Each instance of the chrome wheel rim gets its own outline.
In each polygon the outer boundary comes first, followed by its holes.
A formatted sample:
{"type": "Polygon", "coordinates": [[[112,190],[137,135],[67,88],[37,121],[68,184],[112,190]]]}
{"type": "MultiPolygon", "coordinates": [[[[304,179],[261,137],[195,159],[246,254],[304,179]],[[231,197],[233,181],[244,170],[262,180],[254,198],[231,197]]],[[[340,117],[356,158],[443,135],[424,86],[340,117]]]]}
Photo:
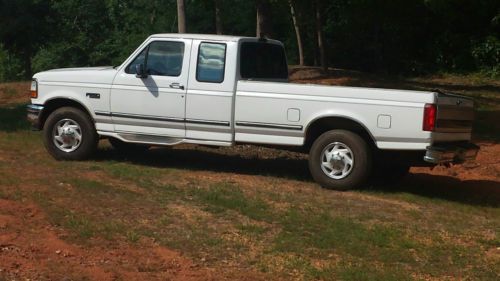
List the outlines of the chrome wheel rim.
{"type": "Polygon", "coordinates": [[[75,121],[71,119],[63,119],[58,121],[53,128],[53,142],[56,147],[62,151],[67,152],[72,152],[76,150],[81,145],[82,141],[82,131],[80,125],[75,121]]]}
{"type": "Polygon", "coordinates": [[[323,150],[321,154],[320,164],[323,172],[329,177],[336,180],[345,178],[350,174],[354,166],[354,155],[349,147],[343,143],[339,142],[333,142],[326,146],[323,150]]]}

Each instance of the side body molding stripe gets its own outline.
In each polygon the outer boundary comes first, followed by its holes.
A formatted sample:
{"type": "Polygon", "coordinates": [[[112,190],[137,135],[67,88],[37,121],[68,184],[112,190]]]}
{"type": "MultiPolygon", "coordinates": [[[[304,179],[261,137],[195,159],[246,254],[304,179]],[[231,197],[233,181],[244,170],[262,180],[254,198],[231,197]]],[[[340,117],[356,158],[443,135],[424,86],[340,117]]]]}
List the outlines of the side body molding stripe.
{"type": "Polygon", "coordinates": [[[301,131],[304,127],[300,125],[290,125],[282,124],[266,123],[254,122],[236,121],[236,125],[238,126],[251,127],[266,128],[275,129],[292,130],[296,130],[301,131]]]}
{"type": "Polygon", "coordinates": [[[190,119],[177,118],[161,117],[155,116],[141,115],[122,113],[109,112],[99,111],[95,111],[95,114],[99,116],[115,117],[135,119],[155,121],[173,122],[186,123],[206,125],[221,126],[229,127],[231,122],[225,121],[210,120],[190,119]]]}

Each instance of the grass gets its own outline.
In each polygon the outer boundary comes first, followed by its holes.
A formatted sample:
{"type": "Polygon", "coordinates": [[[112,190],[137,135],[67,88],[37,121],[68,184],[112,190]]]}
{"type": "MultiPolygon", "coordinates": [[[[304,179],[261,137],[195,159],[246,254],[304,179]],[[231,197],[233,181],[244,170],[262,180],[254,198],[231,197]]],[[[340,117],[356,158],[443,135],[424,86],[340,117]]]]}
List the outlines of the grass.
{"type": "Polygon", "coordinates": [[[222,183],[215,184],[206,189],[193,187],[191,195],[195,197],[204,204],[208,205],[207,210],[217,213],[221,213],[230,210],[236,211],[242,215],[254,220],[267,220],[269,216],[272,216],[272,212],[268,205],[262,200],[258,198],[250,198],[244,194],[239,187],[224,182],[222,183]]]}
{"type": "MultiPolygon", "coordinates": [[[[163,246],[180,251],[200,266],[212,267],[221,272],[244,269],[260,272],[267,279],[324,280],[452,280],[460,279],[496,280],[500,271],[500,258],[486,254],[499,247],[500,211],[498,197],[479,192],[477,186],[464,184],[451,178],[429,178],[417,175],[394,190],[377,189],[342,192],[323,190],[306,177],[293,175],[297,169],[273,171],[273,163],[295,165],[303,162],[284,158],[268,159],[238,157],[238,150],[183,147],[150,151],[143,155],[119,155],[103,142],[95,159],[82,162],[58,162],[49,157],[44,150],[39,133],[31,132],[24,121],[24,105],[8,105],[0,108],[0,199],[33,202],[46,214],[48,224],[65,230],[69,243],[113,248],[123,243],[140,248],[144,238],[151,239],[163,246]],[[190,158],[203,155],[196,165],[189,165],[190,158]],[[257,165],[265,163],[265,173],[260,173],[262,167],[248,167],[248,163],[257,165]]],[[[426,83],[437,83],[455,87],[459,82],[447,76],[437,82],[432,79],[414,81],[416,87],[426,83]]],[[[478,130],[482,136],[498,137],[485,122],[478,130]]],[[[498,98],[484,93],[493,89],[471,88],[482,93],[483,97],[498,98]]],[[[495,107],[484,100],[484,110],[495,112],[495,107]]],[[[475,87],[472,82],[467,82],[466,87],[475,87]]]]}

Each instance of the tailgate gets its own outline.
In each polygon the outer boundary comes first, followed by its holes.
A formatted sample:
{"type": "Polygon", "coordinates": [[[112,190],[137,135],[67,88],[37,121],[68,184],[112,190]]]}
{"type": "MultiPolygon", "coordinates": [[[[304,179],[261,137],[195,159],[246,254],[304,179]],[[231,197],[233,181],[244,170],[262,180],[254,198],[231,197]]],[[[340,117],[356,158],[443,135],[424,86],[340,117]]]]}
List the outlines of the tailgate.
{"type": "Polygon", "coordinates": [[[472,130],[472,125],[474,118],[474,104],[471,98],[457,95],[447,94],[441,92],[437,94],[437,111],[435,132],[450,133],[470,133],[472,130]]]}

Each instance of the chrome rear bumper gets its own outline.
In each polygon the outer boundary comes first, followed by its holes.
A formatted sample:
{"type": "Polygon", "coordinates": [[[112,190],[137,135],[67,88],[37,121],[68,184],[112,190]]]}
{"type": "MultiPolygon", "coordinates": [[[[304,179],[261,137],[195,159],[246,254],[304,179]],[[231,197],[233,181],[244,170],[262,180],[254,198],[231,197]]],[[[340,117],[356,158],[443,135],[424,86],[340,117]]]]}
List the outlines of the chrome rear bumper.
{"type": "Polygon", "coordinates": [[[40,120],[41,114],[44,108],[43,106],[39,105],[30,104],[28,105],[27,106],[27,120],[31,123],[32,127],[32,129],[36,130],[40,130],[40,120]]]}
{"type": "Polygon", "coordinates": [[[443,164],[447,163],[460,164],[466,161],[475,159],[480,148],[476,145],[472,143],[467,142],[465,143],[441,144],[427,147],[426,153],[424,157],[424,161],[434,164],[443,164]]]}

